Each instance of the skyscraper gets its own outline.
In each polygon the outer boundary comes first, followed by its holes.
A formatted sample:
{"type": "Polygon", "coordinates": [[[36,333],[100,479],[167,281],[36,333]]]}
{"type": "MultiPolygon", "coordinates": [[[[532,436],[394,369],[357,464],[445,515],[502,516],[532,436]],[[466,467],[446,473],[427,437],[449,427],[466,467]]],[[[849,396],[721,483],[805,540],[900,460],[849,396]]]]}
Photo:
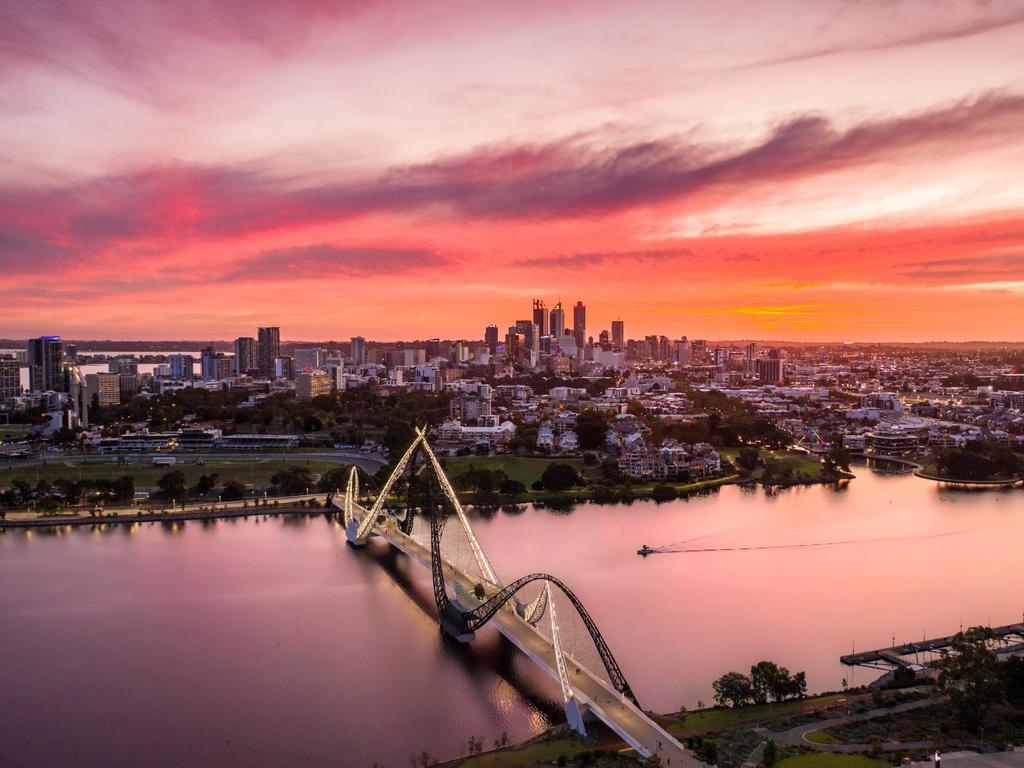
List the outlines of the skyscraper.
{"type": "Polygon", "coordinates": [[[533,302],[533,323],[539,327],[539,336],[544,336],[548,335],[548,319],[546,307],[544,301],[536,298],[533,302]]]}
{"type": "Polygon", "coordinates": [[[560,300],[552,309],[550,313],[550,325],[549,329],[550,335],[557,339],[562,336],[565,326],[565,316],[560,300]]]}
{"type": "Polygon", "coordinates": [[[578,348],[583,348],[586,343],[586,307],[579,299],[573,309],[573,330],[576,342],[578,348]]]}
{"type": "Polygon", "coordinates": [[[180,354],[173,354],[168,356],[168,360],[170,371],[170,378],[178,380],[191,379],[194,374],[194,359],[192,355],[180,354]]]}
{"type": "Polygon", "coordinates": [[[242,375],[247,374],[255,370],[257,366],[256,354],[257,346],[256,338],[248,337],[238,337],[234,343],[234,371],[236,375],[242,375]]]}
{"type": "Polygon", "coordinates": [[[351,338],[350,347],[350,356],[353,366],[358,366],[365,365],[368,359],[365,338],[357,336],[351,338]]]}
{"type": "Polygon", "coordinates": [[[624,336],[624,322],[621,320],[613,320],[611,324],[611,342],[613,347],[619,350],[623,350],[625,341],[624,336]]]}
{"type": "Polygon", "coordinates": [[[30,388],[32,392],[57,391],[66,391],[66,384],[62,369],[63,349],[59,336],[43,336],[29,341],[27,349],[27,357],[30,370],[30,388]]]}
{"type": "Polygon", "coordinates": [[[275,377],[275,361],[280,355],[280,327],[259,327],[258,332],[257,359],[257,367],[260,374],[269,377],[275,377]]]}
{"type": "Polygon", "coordinates": [[[494,355],[496,352],[498,341],[498,335],[499,333],[497,325],[488,325],[485,330],[485,343],[487,344],[490,354],[494,355]]]}

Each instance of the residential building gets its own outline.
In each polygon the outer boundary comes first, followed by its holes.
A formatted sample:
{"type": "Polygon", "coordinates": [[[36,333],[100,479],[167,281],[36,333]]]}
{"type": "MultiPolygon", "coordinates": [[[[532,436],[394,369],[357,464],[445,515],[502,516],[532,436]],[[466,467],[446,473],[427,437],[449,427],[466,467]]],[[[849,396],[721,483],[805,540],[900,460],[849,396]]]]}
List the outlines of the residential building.
{"type": "Polygon", "coordinates": [[[255,338],[249,337],[238,337],[234,343],[234,373],[239,376],[249,374],[257,369],[257,342],[255,338]]]}
{"type": "Polygon", "coordinates": [[[280,327],[260,327],[258,331],[257,352],[257,369],[262,376],[273,377],[275,373],[275,360],[280,357],[280,327]]]}
{"type": "Polygon", "coordinates": [[[10,358],[2,358],[0,361],[0,405],[3,405],[8,399],[17,397],[21,394],[20,373],[20,364],[16,359],[10,358]]]}
{"type": "Polygon", "coordinates": [[[366,364],[368,360],[367,350],[365,338],[357,336],[351,338],[350,345],[350,358],[354,367],[358,367],[366,364]]]}
{"type": "Polygon", "coordinates": [[[495,355],[496,353],[498,343],[499,331],[498,327],[492,324],[487,326],[485,329],[485,342],[491,355],[495,355]]]}
{"type": "Polygon", "coordinates": [[[102,372],[85,375],[85,398],[87,406],[92,406],[94,402],[101,408],[120,404],[120,397],[121,387],[120,383],[121,373],[102,372]]]}
{"type": "Polygon", "coordinates": [[[296,348],[294,351],[295,366],[297,370],[318,369],[323,367],[326,359],[327,349],[318,348],[296,348]]]}
{"type": "Polygon", "coordinates": [[[170,377],[174,379],[182,380],[194,378],[194,365],[195,361],[193,355],[180,354],[168,355],[168,362],[170,369],[170,377]]]}

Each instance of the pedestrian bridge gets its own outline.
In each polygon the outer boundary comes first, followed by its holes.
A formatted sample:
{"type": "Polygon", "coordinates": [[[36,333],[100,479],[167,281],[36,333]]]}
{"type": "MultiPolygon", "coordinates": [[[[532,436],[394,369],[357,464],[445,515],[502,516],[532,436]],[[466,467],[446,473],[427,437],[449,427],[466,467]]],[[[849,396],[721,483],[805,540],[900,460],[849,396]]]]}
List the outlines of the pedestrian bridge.
{"type": "Polygon", "coordinates": [[[440,627],[463,643],[472,641],[477,631],[489,623],[558,683],[568,724],[579,734],[586,735],[586,720],[596,716],[645,758],[656,754],[663,766],[700,766],[699,762],[640,708],[637,698],[597,626],[579,599],[565,583],[550,574],[533,573],[507,583],[500,580],[475,536],[459,500],[421,429],[374,500],[362,503],[357,469],[353,468],[343,498],[333,497],[337,517],[343,521],[348,542],[355,547],[365,546],[371,537],[382,539],[431,571],[440,627]],[[389,508],[386,501],[393,493],[406,501],[400,509],[389,508]]]}

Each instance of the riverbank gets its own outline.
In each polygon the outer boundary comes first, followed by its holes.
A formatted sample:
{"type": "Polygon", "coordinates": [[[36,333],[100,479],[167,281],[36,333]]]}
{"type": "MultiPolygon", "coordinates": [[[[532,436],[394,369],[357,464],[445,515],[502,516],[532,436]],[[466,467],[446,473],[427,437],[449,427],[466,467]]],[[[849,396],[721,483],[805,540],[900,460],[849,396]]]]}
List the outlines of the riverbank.
{"type": "Polygon", "coordinates": [[[48,514],[27,511],[7,512],[0,522],[0,529],[54,528],[146,522],[152,521],[163,522],[241,518],[257,515],[277,515],[301,513],[310,514],[319,514],[323,512],[323,494],[306,494],[268,499],[187,506],[183,509],[145,509],[128,507],[107,509],[98,513],[48,514]]]}

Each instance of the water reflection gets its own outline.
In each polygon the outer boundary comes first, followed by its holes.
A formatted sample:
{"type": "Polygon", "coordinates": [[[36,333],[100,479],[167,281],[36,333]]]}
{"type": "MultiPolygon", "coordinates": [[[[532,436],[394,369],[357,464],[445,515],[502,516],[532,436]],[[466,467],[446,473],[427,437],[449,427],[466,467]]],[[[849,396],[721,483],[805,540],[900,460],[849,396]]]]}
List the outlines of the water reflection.
{"type": "MultiPolygon", "coordinates": [[[[0,538],[0,615],[19,631],[0,634],[0,679],[11,723],[0,734],[5,764],[152,765],[210,763],[335,765],[342,754],[355,765],[400,765],[424,749],[441,758],[455,755],[472,735],[489,744],[503,733],[520,740],[561,719],[554,684],[490,628],[468,646],[452,642],[437,629],[429,571],[376,541],[363,551],[347,547],[341,527],[318,514],[254,515],[189,525],[165,520],[12,531],[0,538]],[[118,722],[117,750],[91,723],[118,722]],[[43,721],[67,723],[58,741],[37,726],[43,721]],[[167,722],[188,738],[166,740],[167,722]]],[[[811,690],[868,682],[872,673],[842,668],[837,657],[848,650],[955,631],[960,624],[1015,621],[1024,584],[1017,543],[1024,534],[1024,493],[1017,491],[956,492],[910,476],[858,467],[856,480],[815,487],[706,489],[663,504],[546,504],[471,510],[472,523],[498,572],[508,578],[543,570],[564,579],[588,606],[645,707],[666,712],[711,699],[710,682],[716,675],[768,658],[807,674],[811,690]],[[637,557],[636,547],[699,539],[709,548],[871,538],[891,541],[802,550],[709,552],[637,557]]]]}

